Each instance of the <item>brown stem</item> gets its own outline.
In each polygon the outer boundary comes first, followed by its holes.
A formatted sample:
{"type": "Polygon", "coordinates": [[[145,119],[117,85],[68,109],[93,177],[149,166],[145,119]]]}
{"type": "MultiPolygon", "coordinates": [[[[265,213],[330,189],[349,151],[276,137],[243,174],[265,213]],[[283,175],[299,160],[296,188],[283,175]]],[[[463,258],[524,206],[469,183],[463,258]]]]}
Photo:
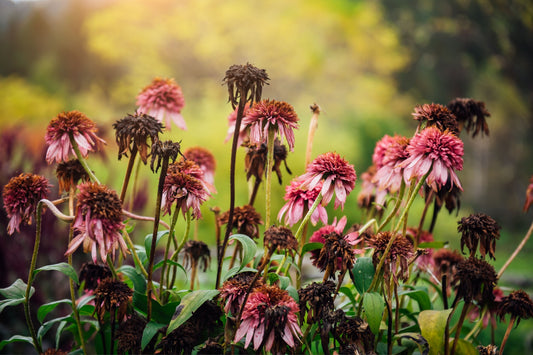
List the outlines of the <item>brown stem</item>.
{"type": "Polygon", "coordinates": [[[510,264],[522,249],[530,237],[533,231],[533,224],[532,222],[528,231],[519,245],[515,250],[513,253],[502,267],[498,273],[497,277],[499,280],[503,273],[510,264]]]}
{"type": "Polygon", "coordinates": [[[137,153],[137,148],[134,144],[132,150],[131,148],[131,153],[128,164],[122,187],[120,198],[123,203],[124,201],[131,174],[135,161],[135,160],[137,153]]]}
{"type": "Polygon", "coordinates": [[[435,192],[432,188],[428,194],[427,193],[425,204],[420,221],[415,239],[415,246],[413,247],[417,248],[420,241],[420,237],[423,227],[426,215],[434,193],[435,192]]]}
{"type": "Polygon", "coordinates": [[[470,301],[465,301],[460,317],[457,327],[451,351],[451,354],[455,354],[455,350],[457,345],[458,339],[460,338],[460,334],[468,309],[470,305],[470,301]]]}
{"type": "Polygon", "coordinates": [[[256,177],[255,180],[251,196],[248,204],[251,206],[253,206],[255,199],[257,195],[258,190],[262,180],[256,177]]]}
{"type": "Polygon", "coordinates": [[[197,260],[193,258],[191,264],[191,276],[190,289],[193,290],[194,290],[195,281],[197,272],[197,260]]]}
{"type": "Polygon", "coordinates": [[[503,351],[509,336],[513,326],[516,319],[516,316],[512,316],[510,320],[501,344],[499,354],[502,355],[503,355],[503,351]]]}

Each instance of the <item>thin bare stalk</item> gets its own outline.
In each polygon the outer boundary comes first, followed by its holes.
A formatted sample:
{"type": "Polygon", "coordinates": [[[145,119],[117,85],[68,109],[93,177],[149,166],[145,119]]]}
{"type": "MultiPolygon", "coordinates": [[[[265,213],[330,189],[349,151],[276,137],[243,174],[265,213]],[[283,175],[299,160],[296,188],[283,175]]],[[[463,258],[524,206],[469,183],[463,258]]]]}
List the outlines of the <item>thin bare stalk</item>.
{"type": "Polygon", "coordinates": [[[166,266],[167,266],[167,261],[169,253],[171,243],[173,239],[174,231],[175,226],[179,215],[179,210],[180,209],[176,208],[173,214],[171,223],[171,227],[169,231],[166,248],[165,249],[163,263],[161,271],[161,275],[160,284],[159,294],[160,298],[162,297],[163,293],[164,282],[166,266]]]}
{"type": "Polygon", "coordinates": [[[460,337],[461,330],[468,310],[470,303],[469,301],[465,301],[457,326],[455,336],[452,347],[451,352],[451,354],[455,354],[455,350],[457,345],[458,340],[460,337]]]}
{"type": "Polygon", "coordinates": [[[137,151],[137,146],[134,144],[131,150],[131,153],[129,159],[127,168],[124,179],[120,196],[121,201],[124,202],[125,197],[131,175],[134,165],[138,150],[137,151]]]}
{"type": "MultiPolygon", "coordinates": [[[[124,209],[123,208],[122,212],[126,217],[137,220],[144,221],[149,221],[154,222],[156,218],[152,217],[146,216],[141,216],[128,211],[124,209]]],[[[163,220],[159,219],[158,223],[165,227],[165,228],[170,229],[170,226],[163,220]]]]}
{"type": "Polygon", "coordinates": [[[80,163],[83,167],[90,177],[91,180],[99,184],[100,184],[100,182],[88,165],[86,160],[83,157],[79,149],[79,147],[77,143],[74,138],[72,133],[69,133],[69,139],[76,156],[80,163]]]}
{"type": "Polygon", "coordinates": [[[320,108],[315,102],[314,104],[310,106],[311,110],[313,114],[311,120],[308,133],[308,137],[306,151],[305,162],[305,166],[309,165],[311,161],[312,151],[313,142],[315,133],[318,126],[318,120],[320,112],[320,108]]]}
{"type": "Polygon", "coordinates": [[[500,347],[499,354],[502,355],[503,355],[503,351],[512,329],[516,319],[516,316],[512,316],[510,320],[501,344],[500,347]]]}
{"type": "Polygon", "coordinates": [[[272,178],[272,170],[274,159],[274,147],[275,129],[270,128],[268,132],[267,147],[267,161],[265,175],[266,175],[265,188],[265,228],[268,229],[271,225],[270,221],[271,211],[271,200],[272,178]]]}
{"type": "Polygon", "coordinates": [[[530,237],[533,231],[533,222],[530,226],[528,231],[521,242],[509,258],[502,267],[498,273],[497,277],[499,280],[503,273],[510,264],[515,258],[525,245],[530,237]]]}

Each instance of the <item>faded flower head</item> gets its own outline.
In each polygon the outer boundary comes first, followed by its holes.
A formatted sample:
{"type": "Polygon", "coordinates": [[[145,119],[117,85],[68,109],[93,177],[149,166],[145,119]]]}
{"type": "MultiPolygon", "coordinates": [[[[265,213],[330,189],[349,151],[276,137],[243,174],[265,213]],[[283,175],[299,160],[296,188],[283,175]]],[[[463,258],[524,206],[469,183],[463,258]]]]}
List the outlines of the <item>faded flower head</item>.
{"type": "Polygon", "coordinates": [[[463,260],[456,265],[456,271],[455,276],[452,282],[452,286],[456,289],[458,297],[463,299],[467,302],[476,301],[482,305],[493,302],[494,298],[493,290],[497,282],[497,275],[492,265],[481,259],[472,257],[463,260]]]}
{"type": "Polygon", "coordinates": [[[426,182],[430,186],[436,191],[443,187],[449,180],[454,185],[462,189],[460,182],[454,170],[462,170],[463,166],[463,142],[454,135],[447,131],[442,132],[437,127],[429,127],[418,133],[411,139],[407,150],[410,155],[404,162],[400,164],[404,169],[404,179],[408,185],[413,178],[419,179],[429,172],[426,182]]]}
{"type": "Polygon", "coordinates": [[[383,209],[388,191],[379,189],[377,183],[373,181],[376,173],[376,165],[371,165],[365,172],[361,174],[361,189],[359,194],[357,198],[358,206],[369,211],[375,208],[378,214],[378,217],[383,214],[383,209]]]}
{"type": "Polygon", "coordinates": [[[485,118],[490,116],[489,112],[486,108],[484,102],[468,98],[456,98],[447,104],[448,109],[456,116],[459,126],[460,131],[464,126],[469,134],[472,129],[472,137],[475,137],[479,133],[489,135],[489,129],[485,118]]]}
{"type": "Polygon", "coordinates": [[[15,231],[19,232],[20,223],[31,224],[35,212],[38,204],[41,199],[47,198],[51,186],[46,178],[29,173],[23,173],[10,179],[3,189],[3,196],[4,208],[9,219],[10,218],[7,229],[8,234],[12,235],[15,231]]]}
{"type": "Polygon", "coordinates": [[[281,252],[286,250],[290,255],[294,255],[294,253],[298,248],[298,242],[295,238],[292,232],[289,228],[283,227],[272,226],[266,230],[264,234],[264,243],[267,249],[273,252],[274,251],[281,252]]]}
{"type": "Polygon", "coordinates": [[[394,139],[394,138],[388,135],[384,135],[376,144],[372,157],[372,161],[376,168],[377,169],[381,168],[383,165],[383,161],[386,151],[391,144],[393,143],[394,139]]]}
{"type": "Polygon", "coordinates": [[[69,160],[69,152],[76,156],[70,140],[71,135],[77,145],[82,156],[86,158],[90,151],[95,151],[98,146],[106,143],[102,139],[96,136],[97,129],[95,123],[84,114],[78,111],[61,112],[49,122],[45,136],[45,141],[49,147],[46,154],[46,160],[50,165],[53,161],[60,162],[69,160]]]}
{"type": "MultiPolygon", "coordinates": [[[[408,265],[414,255],[413,244],[408,238],[402,235],[396,235],[391,248],[383,264],[385,276],[388,277],[391,275],[396,279],[397,275],[403,280],[407,280],[409,273],[408,265]],[[396,267],[398,261],[399,263],[399,274],[396,273],[396,267]]],[[[372,257],[374,267],[378,264],[386,249],[393,235],[391,232],[385,231],[384,232],[380,232],[368,241],[368,245],[374,249],[372,257]]]]}
{"type": "Polygon", "coordinates": [[[234,109],[239,104],[239,100],[243,100],[247,103],[251,103],[259,101],[261,98],[263,85],[268,84],[269,77],[264,69],[260,69],[248,63],[245,65],[232,65],[226,72],[223,81],[227,86],[228,88],[229,101],[234,109]]]}
{"type": "Polygon", "coordinates": [[[185,243],[183,250],[184,254],[184,266],[187,267],[190,265],[193,267],[200,264],[204,272],[206,271],[210,264],[211,260],[210,252],[209,248],[207,244],[201,241],[194,240],[190,240],[185,243]]]}
{"type": "Polygon", "coordinates": [[[162,198],[162,207],[164,208],[165,214],[172,214],[172,205],[176,204],[176,210],[181,210],[184,216],[186,215],[187,211],[192,210],[192,216],[197,219],[201,218],[201,212],[200,207],[203,202],[206,201],[210,194],[204,183],[199,179],[189,174],[178,171],[168,171],[164,182],[162,198]]]}
{"type": "Polygon", "coordinates": [[[328,280],[328,281],[321,283],[314,282],[298,290],[300,313],[300,323],[304,322],[305,315],[307,314],[306,322],[311,325],[319,321],[325,317],[325,315],[334,310],[334,300],[333,296],[337,287],[334,282],[328,280]]]}
{"type": "MultiPolygon", "coordinates": [[[[256,273],[252,272],[243,272],[239,273],[225,281],[220,289],[220,297],[223,303],[225,303],[224,310],[227,314],[237,315],[245,298],[248,289],[256,273]]],[[[262,277],[255,281],[255,288],[263,285],[262,277]]]]}
{"type": "Polygon", "coordinates": [[[352,351],[343,353],[360,354],[375,354],[374,343],[375,336],[370,329],[368,323],[358,316],[352,317],[348,317],[344,315],[339,322],[335,330],[336,335],[341,341],[341,349],[352,351]]]}
{"type": "MultiPolygon", "coordinates": [[[[258,226],[264,222],[261,219],[261,215],[257,212],[253,206],[249,205],[245,205],[241,207],[240,206],[234,207],[234,212],[233,216],[232,227],[238,234],[244,234],[252,238],[259,238],[259,230],[258,226]]],[[[228,223],[229,215],[229,210],[220,215],[217,222],[223,225],[228,223]]]]}
{"type": "Polygon", "coordinates": [[[443,105],[433,103],[431,104],[419,105],[415,107],[415,112],[412,114],[415,120],[419,121],[419,127],[425,124],[424,128],[431,127],[436,127],[442,131],[448,130],[456,135],[459,134],[459,128],[457,119],[453,112],[443,105]]]}
{"type": "Polygon", "coordinates": [[[340,206],[343,208],[348,194],[353,190],[357,176],[353,166],[345,160],[338,154],[334,152],[328,152],[319,156],[306,167],[306,172],[302,177],[303,180],[302,187],[311,190],[323,181],[321,192],[323,198],[322,205],[329,204],[335,192],[336,197],[334,207],[340,206]]]}
{"type": "MultiPolygon", "coordinates": [[[[286,202],[284,206],[280,210],[278,214],[278,219],[280,222],[285,214],[284,221],[286,225],[292,226],[300,221],[304,216],[305,212],[310,209],[320,193],[322,188],[322,181],[321,181],[311,189],[303,188],[302,185],[304,181],[301,176],[292,180],[290,184],[285,187],[286,192],[284,198],[286,202]]],[[[320,220],[323,224],[327,224],[328,216],[325,207],[319,204],[309,219],[314,226],[320,220]]]]}
{"type": "Polygon", "coordinates": [[[448,278],[453,278],[455,274],[457,264],[458,264],[465,259],[458,251],[443,248],[438,250],[433,253],[433,258],[435,267],[435,271],[439,280],[445,273],[448,278]]]}
{"type": "Polygon", "coordinates": [[[185,150],[183,154],[187,160],[191,160],[197,164],[204,173],[204,178],[209,184],[214,185],[214,177],[216,166],[216,161],[214,156],[208,149],[201,147],[192,147],[185,150]]]}
{"type": "Polygon", "coordinates": [[[210,193],[216,193],[216,188],[206,179],[206,175],[204,170],[194,161],[190,159],[184,158],[171,164],[168,166],[167,175],[173,174],[179,172],[193,177],[199,180],[210,193]]]}
{"type": "Polygon", "coordinates": [[[81,268],[80,272],[79,277],[80,284],[84,282],[84,291],[89,293],[97,288],[101,281],[112,277],[112,273],[110,269],[107,265],[101,265],[90,263],[84,263],[81,268]]]}
{"type": "Polygon", "coordinates": [[[139,154],[144,164],[147,164],[147,159],[152,145],[159,140],[159,134],[162,133],[163,125],[153,117],[148,115],[137,112],[134,116],[129,114],[112,125],[116,132],[116,140],[119,150],[118,157],[119,161],[123,155],[127,157],[129,152],[137,151],[139,154]]]}
{"type": "Polygon", "coordinates": [[[526,200],[523,209],[524,212],[527,212],[532,204],[533,204],[533,176],[531,176],[529,182],[529,184],[526,191],[526,200]]]}
{"type": "Polygon", "coordinates": [[[388,145],[385,150],[381,162],[382,166],[377,171],[372,181],[376,183],[380,190],[387,190],[392,193],[396,192],[400,189],[403,176],[403,169],[400,164],[408,158],[409,154],[407,150],[409,143],[409,139],[398,135],[396,135],[389,140],[388,145]]]}
{"type": "Polygon", "coordinates": [[[71,188],[76,187],[79,182],[87,182],[90,180],[90,176],[81,164],[78,159],[73,159],[71,160],[62,162],[57,165],[56,172],[56,176],[58,180],[59,184],[59,191],[70,191],[71,188]]]}
{"type": "Polygon", "coordinates": [[[264,285],[254,289],[246,302],[242,316],[242,321],[236,333],[234,341],[237,342],[246,336],[244,348],[248,348],[253,338],[253,347],[256,351],[261,348],[274,354],[281,354],[286,352],[286,346],[292,349],[296,346],[302,333],[299,326],[296,314],[299,310],[297,304],[287,291],[281,289],[277,286],[270,286],[264,285]]]}
{"type": "Polygon", "coordinates": [[[171,121],[181,129],[186,130],[186,124],[181,114],[181,111],[185,104],[184,96],[181,87],[172,79],[155,78],[150,85],[146,86],[137,96],[138,113],[145,114],[152,116],[158,121],[164,124],[166,129],[171,130],[171,121]]]}
{"type": "Polygon", "coordinates": [[[118,353],[123,354],[127,352],[134,354],[142,354],[142,348],[141,350],[143,332],[145,328],[147,323],[145,319],[135,312],[127,318],[124,322],[122,322],[117,330],[116,337],[118,344],[118,353]]]}
{"type": "Polygon", "coordinates": [[[269,130],[275,130],[276,136],[280,138],[284,137],[287,141],[290,151],[293,151],[295,142],[294,134],[293,130],[299,128],[298,124],[299,118],[291,105],[283,101],[269,100],[262,100],[251,107],[241,123],[250,129],[250,142],[259,144],[266,143],[269,130]]]}
{"type": "Polygon", "coordinates": [[[158,140],[152,145],[151,154],[151,162],[150,167],[153,172],[157,172],[165,160],[174,162],[181,153],[180,149],[181,147],[180,142],[173,142],[169,140],[163,142],[158,140]],[[155,164],[157,161],[157,165],[155,164]]]}
{"type": "Polygon", "coordinates": [[[499,302],[497,311],[501,321],[503,321],[506,314],[508,314],[513,318],[517,319],[517,326],[521,319],[528,319],[533,317],[533,302],[529,296],[525,291],[521,290],[511,292],[508,296],[502,298],[501,302],[499,302]]]}
{"type": "Polygon", "coordinates": [[[478,213],[476,214],[472,214],[468,217],[464,217],[459,221],[457,230],[462,233],[461,242],[461,251],[463,251],[463,247],[466,245],[470,252],[470,256],[474,256],[479,245],[480,254],[484,258],[487,252],[491,258],[495,259],[494,253],[495,253],[496,240],[500,238],[500,230],[501,228],[493,218],[483,213],[478,213]]]}
{"type": "Polygon", "coordinates": [[[105,186],[95,183],[88,182],[79,185],[78,201],[76,208],[76,214],[73,229],[77,235],[70,243],[66,255],[71,254],[83,243],[83,247],[85,252],[91,251],[92,259],[96,263],[98,251],[102,261],[105,263],[110,252],[114,258],[114,251],[119,247],[124,255],[128,253],[127,247],[120,232],[124,227],[122,220],[122,203],[115,191],[111,190],[105,186]]]}
{"type": "Polygon", "coordinates": [[[124,282],[115,280],[109,278],[100,282],[99,286],[95,289],[95,300],[96,312],[101,322],[103,322],[105,313],[108,312],[111,318],[111,323],[113,323],[115,316],[115,311],[117,311],[117,318],[119,322],[123,321],[126,315],[128,308],[132,301],[133,290],[127,286],[124,282]]]}

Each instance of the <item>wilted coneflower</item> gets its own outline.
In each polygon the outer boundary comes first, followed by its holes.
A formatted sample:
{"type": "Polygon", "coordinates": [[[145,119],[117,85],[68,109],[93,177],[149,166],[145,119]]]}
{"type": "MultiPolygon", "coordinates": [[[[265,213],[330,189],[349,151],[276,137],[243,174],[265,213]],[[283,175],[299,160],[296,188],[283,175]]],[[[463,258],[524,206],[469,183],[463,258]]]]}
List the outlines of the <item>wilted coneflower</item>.
{"type": "MultiPolygon", "coordinates": [[[[256,181],[262,181],[263,176],[266,168],[267,154],[267,147],[265,143],[251,143],[247,141],[243,144],[247,149],[245,160],[245,168],[247,180],[252,176],[256,177],[256,181]]],[[[280,168],[282,162],[285,162],[285,167],[288,173],[292,174],[286,163],[287,153],[286,146],[281,144],[280,140],[276,138],[274,142],[274,147],[273,158],[274,163],[272,169],[277,175],[279,183],[282,184],[282,176],[280,168]]]]}
{"type": "Polygon", "coordinates": [[[180,160],[168,165],[167,175],[179,172],[193,177],[201,181],[205,188],[211,193],[216,193],[216,190],[213,184],[206,179],[205,171],[194,161],[189,159],[184,158],[180,160]]]}
{"type": "Polygon", "coordinates": [[[526,191],[526,200],[523,209],[524,212],[527,212],[532,204],[533,204],[533,176],[531,176],[529,182],[529,184],[526,191]]]}
{"type": "Polygon", "coordinates": [[[286,251],[291,255],[294,255],[294,253],[298,248],[298,242],[295,238],[291,230],[288,228],[280,226],[280,227],[273,225],[264,232],[264,244],[267,250],[271,253],[275,251],[279,252],[286,251]]]}
{"type": "Polygon", "coordinates": [[[313,282],[305,287],[298,290],[300,313],[299,318],[302,325],[305,319],[308,324],[311,325],[323,319],[325,315],[334,310],[334,295],[336,288],[336,286],[334,282],[328,280],[322,283],[313,282]]]}
{"type": "Polygon", "coordinates": [[[248,63],[244,65],[232,65],[226,72],[223,80],[228,88],[229,101],[234,109],[237,106],[240,99],[247,103],[258,102],[261,98],[263,85],[268,84],[269,77],[264,69],[260,69],[248,63]],[[246,97],[241,97],[242,94],[246,97]]]}
{"type": "Polygon", "coordinates": [[[376,165],[372,165],[360,176],[361,182],[361,189],[357,198],[358,206],[370,212],[374,207],[380,217],[383,212],[383,208],[385,205],[385,199],[388,192],[386,189],[384,190],[379,189],[377,183],[373,182],[376,171],[376,165]]]}
{"type": "Polygon", "coordinates": [[[433,190],[437,191],[449,181],[454,185],[462,189],[460,182],[454,170],[462,170],[463,166],[463,142],[454,135],[447,131],[442,132],[437,127],[429,127],[418,133],[411,139],[407,150],[410,155],[401,165],[404,169],[404,179],[408,185],[413,178],[419,179],[429,172],[426,182],[433,190]]]}
{"type": "Polygon", "coordinates": [[[201,218],[201,212],[200,207],[203,202],[206,201],[210,194],[202,181],[186,173],[169,171],[169,174],[167,174],[164,182],[162,200],[162,204],[165,214],[172,214],[172,207],[175,203],[177,211],[181,211],[185,217],[187,211],[191,210],[193,217],[198,219],[201,218]]]}
{"type": "Polygon", "coordinates": [[[370,329],[369,325],[361,318],[356,316],[354,317],[348,317],[344,315],[335,329],[335,336],[339,341],[341,345],[340,354],[346,353],[348,352],[342,352],[343,349],[347,350],[350,349],[353,354],[375,354],[374,350],[374,340],[375,336],[370,329]]]}
{"type": "Polygon", "coordinates": [[[442,131],[449,131],[456,135],[459,135],[459,127],[457,117],[447,107],[439,104],[431,103],[433,104],[425,104],[416,106],[415,111],[412,115],[415,120],[419,121],[419,128],[424,126],[424,128],[431,127],[436,127],[442,131]]]}
{"type": "Polygon", "coordinates": [[[45,140],[49,147],[46,154],[46,161],[50,164],[55,160],[56,162],[69,161],[69,153],[75,154],[70,139],[71,135],[76,143],[82,156],[86,158],[90,151],[95,151],[100,144],[105,144],[105,141],[96,136],[97,129],[95,123],[84,114],[78,111],[61,112],[53,119],[49,123],[45,137],[45,140]]]}
{"type": "Polygon", "coordinates": [[[342,206],[343,209],[348,194],[353,190],[357,176],[353,166],[350,164],[337,153],[333,152],[328,152],[319,156],[306,167],[306,172],[302,177],[303,180],[302,187],[311,190],[323,181],[321,192],[323,199],[323,205],[329,203],[335,193],[336,197],[334,207],[342,206]]]}
{"type": "Polygon", "coordinates": [[[190,240],[186,242],[183,248],[184,256],[184,266],[187,267],[190,265],[191,269],[191,280],[190,285],[193,290],[196,277],[198,266],[202,267],[203,272],[205,272],[209,266],[211,261],[210,251],[206,243],[200,241],[194,240],[190,240]]]}
{"type": "Polygon", "coordinates": [[[119,354],[124,354],[127,352],[133,354],[142,354],[141,342],[143,334],[145,328],[147,323],[145,319],[135,312],[127,318],[124,322],[122,322],[117,330],[116,337],[118,344],[117,350],[119,354]]]}
{"type": "MultiPolygon", "coordinates": [[[[387,278],[391,276],[396,280],[397,275],[404,281],[408,279],[409,273],[408,265],[414,255],[413,244],[409,239],[402,235],[397,235],[386,257],[384,264],[384,273],[387,278]],[[397,262],[399,263],[399,273],[395,274],[397,262]]],[[[374,266],[378,265],[393,235],[391,232],[385,231],[377,234],[372,238],[367,241],[368,245],[374,249],[372,257],[374,266]]]]}
{"type": "Polygon", "coordinates": [[[464,260],[464,258],[458,251],[444,248],[435,251],[432,256],[434,261],[435,272],[439,280],[445,273],[450,280],[454,278],[457,264],[464,260]]]}
{"type": "Polygon", "coordinates": [[[154,142],[159,141],[159,134],[162,133],[163,125],[153,117],[142,113],[137,112],[133,115],[129,114],[112,125],[116,132],[116,140],[119,152],[118,157],[119,161],[123,155],[128,157],[128,152],[138,152],[144,164],[147,164],[148,155],[154,142]]]}
{"type": "MultiPolygon", "coordinates": [[[[286,192],[284,198],[286,202],[284,206],[280,210],[278,214],[278,219],[280,222],[285,214],[284,221],[286,225],[292,226],[300,221],[304,217],[305,211],[310,209],[320,193],[322,188],[322,180],[312,189],[303,188],[302,185],[304,181],[301,176],[292,180],[290,184],[285,187],[286,192]]],[[[313,225],[316,225],[319,220],[324,224],[327,224],[328,218],[327,212],[324,206],[318,205],[311,215],[310,220],[313,225]]]]}
{"type": "Polygon", "coordinates": [[[463,260],[456,265],[456,272],[452,284],[456,290],[458,299],[463,299],[468,303],[475,301],[482,305],[493,302],[494,298],[493,290],[497,282],[497,275],[492,265],[481,259],[472,257],[463,260]]]}
{"type": "Polygon", "coordinates": [[[528,319],[533,317],[533,302],[527,293],[522,290],[517,290],[502,299],[498,307],[498,313],[500,317],[500,320],[504,320],[505,315],[509,314],[511,318],[500,347],[500,354],[503,354],[504,347],[515,322],[518,325],[521,319],[528,319]]]}
{"type": "Polygon", "coordinates": [[[273,100],[263,100],[256,103],[248,110],[247,114],[243,119],[242,124],[250,129],[250,142],[260,144],[265,143],[270,129],[275,130],[276,136],[280,138],[284,137],[287,141],[290,151],[293,151],[295,142],[294,134],[293,130],[298,128],[298,117],[292,106],[286,102],[273,100]]]}
{"type": "Polygon", "coordinates": [[[98,251],[102,261],[105,263],[110,252],[114,258],[114,251],[119,247],[124,255],[128,253],[127,247],[120,232],[124,227],[122,220],[122,204],[116,192],[102,185],[96,183],[86,182],[78,186],[79,192],[77,196],[78,200],[76,208],[76,214],[73,229],[77,235],[70,243],[66,255],[71,254],[83,243],[83,247],[85,252],[91,251],[92,259],[96,263],[97,255],[98,251]]]}
{"type": "Polygon", "coordinates": [[[21,223],[31,224],[38,204],[41,199],[47,198],[51,186],[46,178],[29,173],[23,173],[10,179],[3,189],[3,196],[4,208],[9,219],[10,218],[7,229],[8,234],[12,235],[15,231],[20,232],[19,227],[21,223]]]}
{"type": "Polygon", "coordinates": [[[291,349],[295,348],[299,340],[299,336],[303,335],[299,326],[296,313],[299,311],[298,305],[291,296],[287,292],[274,285],[272,286],[264,285],[254,289],[246,302],[242,316],[242,321],[236,333],[234,341],[237,342],[246,336],[244,348],[248,348],[253,338],[253,347],[256,351],[263,347],[265,351],[270,351],[274,354],[282,354],[287,352],[286,345],[291,349]]]}
{"type": "Polygon", "coordinates": [[[137,96],[138,113],[147,114],[153,117],[159,122],[164,123],[166,129],[170,131],[172,122],[181,129],[186,130],[187,127],[181,112],[185,104],[184,96],[181,87],[172,79],[155,78],[150,85],[146,86],[137,96]]]}
{"type": "Polygon", "coordinates": [[[375,175],[373,178],[373,182],[377,183],[380,190],[387,190],[394,194],[396,192],[401,188],[403,169],[399,164],[406,160],[409,156],[407,148],[409,144],[409,139],[398,135],[396,135],[391,138],[382,158],[382,166],[377,170],[375,175]]]}
{"type": "Polygon", "coordinates": [[[478,244],[480,253],[483,259],[487,253],[493,259],[495,259],[494,253],[495,253],[496,240],[500,237],[500,227],[496,221],[491,217],[482,213],[475,214],[472,214],[468,217],[464,217],[459,221],[457,230],[462,233],[461,242],[461,251],[463,251],[463,247],[466,245],[470,252],[470,256],[474,256],[477,250],[478,244]]]}
{"type": "Polygon", "coordinates": [[[183,153],[184,157],[188,160],[192,160],[194,162],[203,170],[204,174],[204,178],[209,184],[214,185],[214,177],[216,166],[216,162],[215,158],[211,152],[207,149],[202,147],[193,147],[186,149],[183,153]]]}
{"type": "Polygon", "coordinates": [[[90,292],[96,290],[101,281],[112,277],[112,273],[110,269],[107,265],[101,265],[90,263],[84,263],[81,268],[80,272],[79,277],[80,284],[84,283],[84,292],[90,292]]]}
{"type": "Polygon", "coordinates": [[[104,317],[106,312],[110,314],[110,320],[112,324],[117,319],[120,323],[125,319],[128,309],[132,301],[133,290],[126,284],[123,282],[109,278],[100,282],[99,286],[95,289],[95,302],[96,312],[99,318],[100,322],[104,322],[104,317]],[[115,319],[115,311],[119,311],[117,313],[115,319]]]}
{"type": "Polygon", "coordinates": [[[454,114],[457,119],[460,131],[464,126],[469,134],[471,130],[473,130],[472,137],[475,137],[480,132],[483,134],[489,135],[489,129],[485,118],[490,116],[489,112],[486,108],[484,102],[468,98],[456,98],[447,104],[448,109],[454,114]]]}
{"type": "MultiPolygon", "coordinates": [[[[228,117],[228,124],[229,128],[224,143],[226,143],[232,139],[235,131],[235,123],[237,118],[237,114],[238,108],[235,108],[232,112],[228,117]]],[[[241,124],[240,130],[237,142],[237,145],[240,146],[244,142],[249,139],[249,130],[246,126],[241,124]]],[[[250,103],[246,103],[243,113],[243,117],[246,116],[250,107],[250,103]]]]}
{"type": "MultiPolygon", "coordinates": [[[[220,289],[220,297],[223,303],[225,303],[224,310],[228,315],[230,313],[235,316],[237,315],[244,301],[251,282],[255,276],[255,272],[241,272],[225,281],[220,289]]],[[[256,287],[263,285],[262,278],[258,278],[254,283],[256,287]]]]}
{"type": "Polygon", "coordinates": [[[59,192],[64,191],[69,192],[72,187],[76,187],[79,182],[87,182],[90,180],[90,176],[79,161],[78,159],[71,159],[71,160],[62,162],[57,165],[56,172],[56,176],[58,180],[59,184],[59,192]]]}
{"type": "MultiPolygon", "coordinates": [[[[234,216],[233,220],[232,227],[238,234],[244,234],[252,238],[259,238],[259,230],[258,226],[264,222],[261,219],[261,215],[257,212],[253,206],[249,205],[245,205],[241,207],[239,206],[234,208],[234,216]]],[[[227,224],[228,222],[229,211],[222,213],[218,219],[218,223],[222,225],[227,224]]]]}
{"type": "Polygon", "coordinates": [[[153,172],[157,172],[162,165],[163,162],[167,161],[167,162],[171,161],[174,162],[181,153],[180,149],[181,147],[180,142],[173,142],[169,140],[163,142],[158,140],[152,145],[151,156],[151,162],[150,167],[153,172]]]}

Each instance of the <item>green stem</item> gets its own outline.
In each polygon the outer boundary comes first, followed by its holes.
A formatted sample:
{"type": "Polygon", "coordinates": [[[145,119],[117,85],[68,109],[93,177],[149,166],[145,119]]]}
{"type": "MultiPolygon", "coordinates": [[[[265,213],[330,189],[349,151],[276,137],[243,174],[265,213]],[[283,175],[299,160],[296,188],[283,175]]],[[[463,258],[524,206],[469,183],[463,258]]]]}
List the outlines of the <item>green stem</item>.
{"type": "Polygon", "coordinates": [[[113,277],[113,279],[118,280],[119,280],[118,275],[116,271],[115,267],[110,255],[108,253],[107,257],[106,262],[107,260],[107,264],[109,267],[113,277]]]}
{"type": "MultiPolygon", "coordinates": [[[[178,255],[180,251],[181,251],[187,240],[189,235],[191,222],[191,213],[189,209],[186,214],[186,225],[184,233],[182,240],[178,246],[177,246],[176,250],[173,255],[175,260],[176,261],[177,261],[178,255]]],[[[171,284],[168,287],[168,289],[172,289],[174,286],[175,281],[177,272],[177,264],[173,265],[173,272],[171,284]]]]}
{"type": "Polygon", "coordinates": [[[400,207],[405,193],[405,183],[403,179],[402,180],[401,185],[398,197],[397,198],[396,203],[393,209],[376,231],[376,233],[377,233],[383,229],[392,219],[396,214],[400,207]]]}
{"type": "Polygon", "coordinates": [[[432,169],[431,167],[430,169],[419,181],[415,188],[411,191],[410,190],[410,194],[408,197],[408,201],[402,213],[394,231],[398,231],[398,230],[402,225],[407,218],[407,217],[409,210],[413,203],[418,193],[418,192],[425,182],[432,169]]]}
{"type": "Polygon", "coordinates": [[[300,224],[298,229],[295,235],[295,239],[299,241],[300,236],[301,237],[306,224],[307,224],[310,219],[311,216],[321,202],[323,197],[322,194],[319,194],[311,207],[300,224]]]}
{"type": "Polygon", "coordinates": [[[272,170],[274,159],[273,152],[274,154],[274,144],[275,130],[271,127],[268,132],[267,147],[267,163],[265,173],[266,177],[265,188],[265,227],[266,229],[270,228],[271,203],[272,175],[272,170]]]}
{"type": "Polygon", "coordinates": [[[166,267],[167,265],[167,261],[169,253],[171,243],[173,239],[174,231],[175,226],[179,215],[180,210],[176,207],[172,217],[171,224],[168,237],[167,239],[167,243],[165,249],[163,263],[161,273],[160,285],[159,294],[161,298],[163,294],[164,281],[166,267]]]}
{"type": "Polygon", "coordinates": [[[69,139],[76,156],[80,163],[88,174],[90,176],[91,180],[99,184],[100,184],[100,182],[94,174],[83,157],[80,151],[77,143],[74,138],[72,133],[69,133],[69,139]]]}
{"type": "Polygon", "coordinates": [[[131,251],[135,262],[144,276],[145,277],[149,276],[148,275],[148,274],[142,263],[139,258],[137,253],[136,252],[134,245],[126,230],[123,230],[123,236],[125,240],[127,245],[131,251]]]}
{"type": "Polygon", "coordinates": [[[276,271],[276,274],[278,274],[278,276],[287,259],[287,252],[285,252],[285,253],[280,264],[279,265],[276,271]]]}

